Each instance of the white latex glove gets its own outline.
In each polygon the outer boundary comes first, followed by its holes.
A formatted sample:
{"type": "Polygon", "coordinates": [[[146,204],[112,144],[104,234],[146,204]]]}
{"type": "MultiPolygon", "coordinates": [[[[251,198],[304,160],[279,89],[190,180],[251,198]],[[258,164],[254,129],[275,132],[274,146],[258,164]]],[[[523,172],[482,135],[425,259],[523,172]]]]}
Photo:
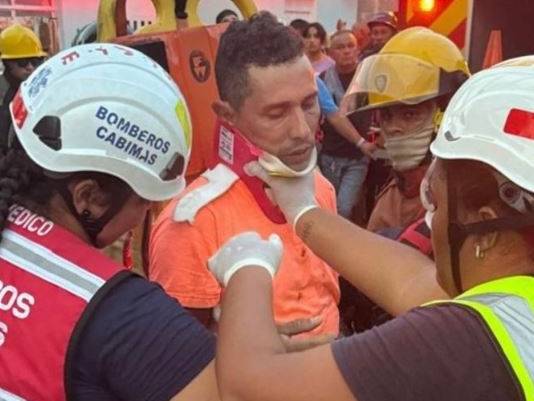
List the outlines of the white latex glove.
{"type": "Polygon", "coordinates": [[[314,170],[301,177],[293,177],[289,178],[274,176],[270,176],[266,170],[256,161],[248,163],[245,167],[245,171],[251,176],[255,176],[265,182],[270,188],[275,201],[284,214],[287,221],[292,223],[294,228],[296,226],[298,219],[308,211],[318,207],[315,197],[315,187],[314,170]]]}
{"type": "Polygon", "coordinates": [[[268,240],[263,240],[257,232],[245,232],[233,237],[218,250],[208,261],[208,265],[209,269],[217,279],[219,283],[226,287],[230,279],[236,272],[242,268],[259,266],[263,267],[274,277],[282,257],[283,251],[283,245],[279,236],[275,234],[271,235],[268,240]]]}

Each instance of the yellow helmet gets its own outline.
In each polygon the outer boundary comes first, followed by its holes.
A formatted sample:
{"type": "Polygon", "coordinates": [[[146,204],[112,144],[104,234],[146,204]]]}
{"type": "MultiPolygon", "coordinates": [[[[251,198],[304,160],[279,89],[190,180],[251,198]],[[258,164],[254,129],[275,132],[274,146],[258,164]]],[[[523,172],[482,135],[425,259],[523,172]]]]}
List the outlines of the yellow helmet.
{"type": "Polygon", "coordinates": [[[347,92],[346,101],[349,111],[386,107],[395,104],[417,104],[430,99],[455,92],[470,75],[469,69],[463,55],[454,43],[446,37],[427,28],[419,27],[412,27],[398,33],[390,39],[378,54],[368,57],[361,63],[347,92]]]}
{"type": "Polygon", "coordinates": [[[0,59],[4,60],[47,56],[47,54],[43,51],[41,42],[35,33],[30,29],[19,24],[14,24],[0,32],[0,59]]]}

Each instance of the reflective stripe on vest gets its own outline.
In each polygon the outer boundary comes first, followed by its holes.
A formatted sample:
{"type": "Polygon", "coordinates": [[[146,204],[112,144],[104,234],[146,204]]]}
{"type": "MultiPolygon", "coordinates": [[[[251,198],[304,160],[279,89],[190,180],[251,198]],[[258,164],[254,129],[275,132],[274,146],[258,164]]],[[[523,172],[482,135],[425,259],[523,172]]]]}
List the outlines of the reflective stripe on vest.
{"type": "Polygon", "coordinates": [[[0,257],[5,260],[22,269],[83,299],[88,302],[105,282],[104,280],[79,267],[42,246],[25,238],[18,234],[6,228],[2,234],[2,245],[0,248],[0,257]]]}
{"type": "Polygon", "coordinates": [[[0,388],[0,401],[26,401],[26,400],[7,391],[0,388]]]}
{"type": "Polygon", "coordinates": [[[65,401],[70,391],[72,367],[66,365],[70,360],[69,352],[76,349],[85,323],[84,313],[93,310],[100,298],[98,294],[104,294],[128,275],[118,275],[123,269],[98,251],[86,244],[72,233],[24,208],[14,205],[7,220],[11,223],[3,232],[0,247],[0,287],[2,294],[0,301],[0,401],[50,400],[65,401]],[[40,230],[34,225],[35,220],[47,230],[40,230]],[[102,289],[109,283],[108,289],[102,289]]]}
{"type": "Polygon", "coordinates": [[[523,391],[526,401],[534,401],[534,277],[516,276],[497,280],[480,285],[466,292],[453,300],[433,302],[427,305],[444,304],[451,303],[464,306],[477,312],[482,318],[494,336],[500,347],[504,356],[508,361],[523,391]]]}

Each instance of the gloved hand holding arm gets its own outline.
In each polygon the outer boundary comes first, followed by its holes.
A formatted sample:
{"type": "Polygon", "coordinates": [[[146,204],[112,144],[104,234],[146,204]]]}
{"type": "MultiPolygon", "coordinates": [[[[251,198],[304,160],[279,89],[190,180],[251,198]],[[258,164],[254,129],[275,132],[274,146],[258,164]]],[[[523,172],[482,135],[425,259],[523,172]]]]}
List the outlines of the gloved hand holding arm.
{"type": "Polygon", "coordinates": [[[316,255],[320,257],[356,287],[389,313],[395,316],[426,302],[438,299],[447,299],[448,297],[435,280],[435,267],[432,261],[417,251],[402,244],[382,237],[359,227],[341,217],[318,208],[314,196],[314,181],[313,174],[297,178],[286,178],[272,177],[257,163],[253,162],[246,166],[250,174],[258,177],[270,186],[274,199],[285,215],[287,220],[293,222],[296,232],[316,255]]]}

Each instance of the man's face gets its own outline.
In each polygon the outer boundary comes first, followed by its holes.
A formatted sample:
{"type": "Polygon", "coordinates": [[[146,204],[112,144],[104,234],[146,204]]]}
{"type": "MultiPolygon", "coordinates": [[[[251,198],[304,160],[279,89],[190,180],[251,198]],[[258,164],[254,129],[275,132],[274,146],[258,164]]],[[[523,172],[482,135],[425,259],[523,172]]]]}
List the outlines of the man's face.
{"type": "Polygon", "coordinates": [[[261,149],[277,157],[285,164],[295,170],[301,170],[307,167],[315,144],[315,134],[318,127],[320,114],[317,96],[317,89],[313,69],[306,56],[302,56],[292,62],[276,66],[262,67],[253,66],[249,68],[249,94],[238,111],[233,111],[232,123],[248,140],[261,149]]]}
{"type": "Polygon", "coordinates": [[[373,46],[380,47],[384,46],[389,39],[394,36],[395,32],[390,26],[383,24],[374,24],[370,30],[371,42],[373,46]]]}
{"type": "Polygon", "coordinates": [[[346,69],[352,67],[356,68],[358,51],[357,41],[355,37],[352,33],[347,32],[336,36],[332,39],[331,44],[330,54],[336,63],[336,66],[346,69]]]}
{"type": "Polygon", "coordinates": [[[420,130],[427,125],[434,115],[435,109],[435,100],[430,100],[425,102],[414,105],[396,105],[380,109],[380,125],[385,137],[395,137],[409,135],[420,130]]]}
{"type": "Polygon", "coordinates": [[[35,58],[28,58],[9,60],[5,60],[10,71],[13,77],[20,81],[25,81],[38,66],[43,62],[44,58],[33,57],[35,58]]]}
{"type": "Polygon", "coordinates": [[[313,28],[308,29],[307,34],[304,38],[304,41],[306,49],[309,52],[315,53],[321,51],[323,43],[322,42],[318,31],[315,27],[311,27],[313,28]]]}

